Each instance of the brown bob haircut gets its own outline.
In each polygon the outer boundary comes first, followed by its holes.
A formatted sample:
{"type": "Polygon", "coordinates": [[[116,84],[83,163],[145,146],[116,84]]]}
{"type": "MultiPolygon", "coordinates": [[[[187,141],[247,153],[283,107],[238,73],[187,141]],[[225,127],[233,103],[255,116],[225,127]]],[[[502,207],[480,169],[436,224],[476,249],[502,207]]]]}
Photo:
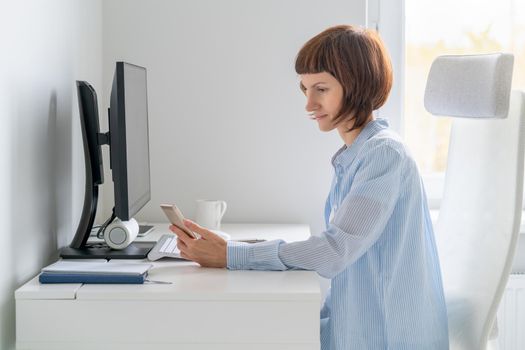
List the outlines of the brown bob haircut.
{"type": "Polygon", "coordinates": [[[331,73],[343,87],[343,99],[341,108],[334,120],[335,125],[354,119],[354,124],[348,131],[360,128],[366,123],[373,110],[380,108],[388,98],[392,85],[393,77],[390,59],[382,41],[375,31],[348,25],[339,25],[327,29],[309,40],[301,49],[296,57],[295,68],[297,74],[311,74],[324,72],[331,73]]]}

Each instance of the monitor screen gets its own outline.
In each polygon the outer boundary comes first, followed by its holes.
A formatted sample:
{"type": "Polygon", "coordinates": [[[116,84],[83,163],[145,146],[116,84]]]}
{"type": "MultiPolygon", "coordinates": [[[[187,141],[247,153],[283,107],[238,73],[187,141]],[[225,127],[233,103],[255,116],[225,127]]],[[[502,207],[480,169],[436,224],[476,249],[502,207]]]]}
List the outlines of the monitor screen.
{"type": "Polygon", "coordinates": [[[115,205],[115,216],[124,221],[131,219],[150,199],[150,173],[147,95],[147,74],[145,68],[124,62],[117,62],[111,93],[109,122],[110,130],[110,153],[112,173],[114,185],[115,205]]]}

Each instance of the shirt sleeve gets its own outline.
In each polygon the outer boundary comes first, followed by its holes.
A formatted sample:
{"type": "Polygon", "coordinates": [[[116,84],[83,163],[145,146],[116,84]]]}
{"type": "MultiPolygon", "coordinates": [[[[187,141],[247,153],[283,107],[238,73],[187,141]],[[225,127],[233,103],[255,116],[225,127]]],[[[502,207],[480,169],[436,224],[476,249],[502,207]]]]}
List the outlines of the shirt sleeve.
{"type": "Polygon", "coordinates": [[[332,278],[358,259],[377,241],[391,216],[399,196],[402,178],[403,156],[399,150],[384,142],[367,149],[361,158],[350,189],[329,224],[327,230],[316,236],[312,236],[306,241],[288,243],[278,240],[255,244],[242,244],[228,241],[227,256],[229,269],[284,270],[289,268],[312,270],[327,278],[332,278]]]}

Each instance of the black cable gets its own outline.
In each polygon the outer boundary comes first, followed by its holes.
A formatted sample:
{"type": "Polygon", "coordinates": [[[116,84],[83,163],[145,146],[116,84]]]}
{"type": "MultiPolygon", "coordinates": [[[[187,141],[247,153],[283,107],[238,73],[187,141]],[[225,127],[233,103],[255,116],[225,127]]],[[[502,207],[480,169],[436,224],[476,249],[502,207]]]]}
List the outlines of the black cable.
{"type": "Polygon", "coordinates": [[[103,239],[104,235],[104,232],[106,228],[116,217],[115,213],[115,209],[113,206],[112,213],[112,214],[108,220],[102,224],[97,232],[97,235],[96,235],[98,239],[103,239]]]}

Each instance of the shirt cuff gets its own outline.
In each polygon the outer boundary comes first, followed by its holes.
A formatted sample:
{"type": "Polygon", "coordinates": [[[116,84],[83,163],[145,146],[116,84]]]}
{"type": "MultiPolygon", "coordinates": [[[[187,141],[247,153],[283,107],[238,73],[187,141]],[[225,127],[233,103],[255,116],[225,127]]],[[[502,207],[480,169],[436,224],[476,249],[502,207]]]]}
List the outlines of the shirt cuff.
{"type": "Polygon", "coordinates": [[[247,243],[230,241],[227,242],[227,268],[232,270],[239,269],[272,270],[285,270],[289,268],[281,262],[279,255],[279,245],[285,242],[281,240],[275,240],[271,241],[251,244],[247,243]]]}
{"type": "Polygon", "coordinates": [[[247,265],[249,258],[248,259],[249,253],[249,243],[231,241],[227,241],[227,269],[243,269],[243,266],[247,265]]]}

